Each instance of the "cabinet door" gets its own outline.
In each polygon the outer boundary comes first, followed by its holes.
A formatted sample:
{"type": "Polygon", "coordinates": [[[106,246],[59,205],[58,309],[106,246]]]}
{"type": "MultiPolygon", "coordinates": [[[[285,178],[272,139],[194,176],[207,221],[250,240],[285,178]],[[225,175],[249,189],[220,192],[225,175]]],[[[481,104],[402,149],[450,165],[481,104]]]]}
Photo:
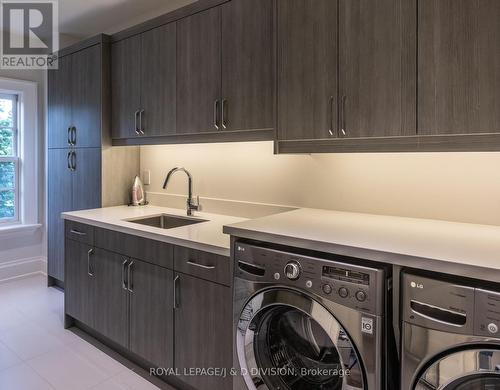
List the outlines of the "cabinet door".
{"type": "Polygon", "coordinates": [[[65,252],[65,312],[78,320],[91,327],[94,325],[93,307],[94,303],[93,288],[93,251],[92,247],[86,244],[71,240],[66,239],[65,252]]]}
{"type": "Polygon", "coordinates": [[[58,70],[48,70],[48,148],[62,148],[68,146],[68,129],[72,126],[71,109],[72,102],[71,83],[71,64],[72,66],[71,56],[66,56],[58,59],[58,70]]]}
{"type": "Polygon", "coordinates": [[[278,73],[279,77],[278,116],[279,138],[284,140],[305,139],[322,139],[337,136],[337,2],[330,0],[278,0],[278,73]]]}
{"type": "Polygon", "coordinates": [[[130,295],[130,350],[156,366],[169,368],[173,367],[173,274],[170,270],[133,259],[130,275],[128,282],[131,290],[130,295]]]}
{"type": "Polygon", "coordinates": [[[127,259],[118,254],[101,249],[96,248],[94,254],[95,265],[94,274],[94,292],[95,296],[94,309],[94,329],[106,337],[124,347],[128,347],[129,324],[128,323],[128,293],[124,285],[125,269],[127,259]]]}
{"type": "Polygon", "coordinates": [[[419,0],[418,8],[418,134],[459,134],[500,132],[500,2],[496,0],[482,0],[478,1],[464,0],[419,0]]]}
{"type": "Polygon", "coordinates": [[[70,155],[68,149],[48,149],[48,184],[47,182],[48,199],[48,275],[64,282],[64,222],[61,218],[61,212],[72,211],[72,173],[68,167],[70,155]]]}
{"type": "Polygon", "coordinates": [[[221,91],[221,11],[220,7],[215,7],[208,10],[192,15],[177,22],[177,133],[195,133],[217,131],[215,126],[218,121],[215,107],[216,101],[220,101],[221,91]]]}
{"type": "Polygon", "coordinates": [[[136,113],[140,108],[140,98],[141,36],[135,36],[112,44],[111,79],[112,88],[111,92],[112,98],[111,106],[112,114],[112,138],[127,138],[139,136],[136,132],[136,126],[138,126],[136,113]]]}
{"type": "Polygon", "coordinates": [[[72,190],[72,210],[78,210],[91,209],[101,207],[101,148],[81,148],[75,150],[73,160],[74,166],[72,190]]]}
{"type": "Polygon", "coordinates": [[[171,23],[164,26],[153,29],[141,35],[141,56],[142,60],[141,67],[141,107],[144,111],[142,115],[142,128],[146,136],[171,135],[175,134],[176,120],[176,23],[171,23]]]}
{"type": "MultiPolygon", "coordinates": [[[[175,366],[181,373],[192,368],[208,368],[213,367],[229,369],[232,365],[232,297],[231,288],[178,273],[176,282],[178,294],[175,312],[175,366]]],[[[232,389],[232,382],[230,377],[225,378],[214,376],[182,376],[182,380],[197,389],[232,389]]]]}
{"type": "Polygon", "coordinates": [[[76,130],[76,147],[101,147],[101,45],[96,45],[80,51],[72,55],[72,123],[76,130]]]}
{"type": "Polygon", "coordinates": [[[229,130],[272,129],[275,127],[275,96],[274,13],[274,2],[270,0],[234,0],[222,5],[222,96],[224,100],[224,126],[229,130]]]}
{"type": "Polygon", "coordinates": [[[415,19],[415,0],[340,0],[339,7],[340,34],[339,39],[339,137],[363,137],[416,135],[415,104],[415,81],[416,77],[415,62],[415,34],[416,28],[415,19]]]}

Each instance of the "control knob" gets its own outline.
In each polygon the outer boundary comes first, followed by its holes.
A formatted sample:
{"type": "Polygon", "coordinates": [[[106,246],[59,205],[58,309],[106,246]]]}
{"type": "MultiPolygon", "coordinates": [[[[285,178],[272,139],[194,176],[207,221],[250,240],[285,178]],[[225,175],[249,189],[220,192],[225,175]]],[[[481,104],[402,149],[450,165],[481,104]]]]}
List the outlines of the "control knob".
{"type": "Polygon", "coordinates": [[[362,290],[358,290],[355,295],[356,299],[360,302],[364,302],[367,298],[367,293],[362,290]]]}
{"type": "Polygon", "coordinates": [[[286,264],[284,268],[284,272],[288,279],[291,280],[297,280],[300,276],[301,270],[299,262],[291,261],[286,264]]]}
{"type": "Polygon", "coordinates": [[[341,298],[347,298],[349,295],[349,290],[345,287],[341,287],[340,289],[339,287],[338,293],[341,298]]]}

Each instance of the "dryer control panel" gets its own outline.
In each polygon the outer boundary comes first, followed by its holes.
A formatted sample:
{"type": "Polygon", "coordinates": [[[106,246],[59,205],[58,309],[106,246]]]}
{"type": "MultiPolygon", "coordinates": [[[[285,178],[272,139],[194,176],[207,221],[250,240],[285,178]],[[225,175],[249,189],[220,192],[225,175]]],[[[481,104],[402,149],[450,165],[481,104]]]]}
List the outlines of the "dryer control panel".
{"type": "Polygon", "coordinates": [[[500,338],[500,292],[490,291],[473,287],[405,273],[403,277],[403,302],[404,308],[403,317],[406,322],[433,329],[462,334],[500,338]]]}
{"type": "Polygon", "coordinates": [[[258,282],[295,287],[318,295],[325,299],[360,311],[382,316],[384,304],[385,272],[380,269],[351,264],[343,262],[308,256],[237,242],[234,249],[235,267],[235,276],[242,279],[258,282]]]}

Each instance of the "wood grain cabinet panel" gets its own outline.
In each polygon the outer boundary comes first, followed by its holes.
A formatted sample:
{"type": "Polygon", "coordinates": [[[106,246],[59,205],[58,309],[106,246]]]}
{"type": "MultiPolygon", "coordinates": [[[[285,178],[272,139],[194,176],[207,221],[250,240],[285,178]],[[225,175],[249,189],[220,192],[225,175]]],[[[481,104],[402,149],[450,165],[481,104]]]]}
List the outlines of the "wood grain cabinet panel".
{"type": "Polygon", "coordinates": [[[95,301],[92,271],[92,258],[93,248],[87,244],[75,241],[70,239],[66,239],[65,248],[65,312],[74,318],[91,327],[94,327],[94,301],[95,301]]]}
{"type": "Polygon", "coordinates": [[[337,40],[337,2],[330,0],[278,0],[278,114],[279,139],[289,140],[312,139],[323,139],[337,136],[337,57],[338,53],[337,40]]]}
{"type": "Polygon", "coordinates": [[[48,80],[47,89],[48,108],[47,112],[48,118],[48,127],[47,131],[48,149],[69,147],[68,137],[69,139],[68,130],[72,124],[72,111],[71,107],[72,93],[71,85],[72,77],[72,61],[71,56],[65,56],[58,59],[58,70],[49,70],[47,73],[48,80]]]}
{"type": "Polygon", "coordinates": [[[94,326],[95,330],[112,341],[128,349],[129,328],[128,292],[123,283],[125,275],[125,261],[128,259],[121,255],[98,248],[94,249],[93,258],[95,266],[94,271],[94,288],[95,298],[93,308],[95,317],[94,326]]]}
{"type": "Polygon", "coordinates": [[[72,211],[72,173],[68,167],[71,152],[67,149],[48,149],[48,172],[50,172],[47,185],[47,192],[49,195],[47,198],[47,209],[48,257],[48,275],[62,281],[64,280],[64,239],[65,235],[64,228],[64,221],[61,217],[61,212],[72,211]]]}
{"type": "Polygon", "coordinates": [[[217,132],[216,126],[220,119],[216,102],[220,104],[221,88],[221,7],[215,7],[205,11],[189,16],[177,22],[177,133],[183,134],[188,133],[217,132]]]}
{"type": "Polygon", "coordinates": [[[222,5],[222,104],[221,108],[223,116],[221,124],[223,130],[275,129],[275,55],[274,32],[274,0],[233,0],[222,5]]]}
{"type": "Polygon", "coordinates": [[[414,0],[339,0],[339,7],[339,137],[375,137],[416,135],[415,98],[416,91],[415,38],[416,19],[415,14],[416,4],[414,0]]]}
{"type": "Polygon", "coordinates": [[[173,272],[164,268],[152,265],[135,259],[131,259],[129,286],[131,291],[129,296],[130,302],[130,350],[144,359],[158,367],[167,368],[173,367],[174,336],[173,317],[173,272]]]}
{"type": "Polygon", "coordinates": [[[72,83],[72,126],[74,126],[74,139],[76,147],[101,147],[101,65],[102,61],[101,54],[101,45],[96,45],[89,48],[77,52],[72,55],[72,69],[71,73],[72,83]]]}
{"type": "Polygon", "coordinates": [[[496,0],[420,0],[418,10],[419,31],[418,36],[418,132],[425,135],[446,134],[500,133],[500,2],[496,0]]]}
{"type": "MultiPolygon", "coordinates": [[[[177,273],[177,305],[174,313],[175,319],[175,366],[181,373],[192,368],[232,368],[232,303],[231,288],[179,273],[177,273]]],[[[232,389],[232,381],[230,376],[224,378],[216,376],[181,376],[181,380],[197,389],[213,389],[228,390],[232,389]]]]}
{"type": "Polygon", "coordinates": [[[136,131],[138,127],[138,112],[140,109],[140,101],[141,47],[141,36],[137,35],[112,44],[111,51],[111,125],[113,138],[131,138],[140,136],[136,131]]]}
{"type": "Polygon", "coordinates": [[[141,89],[142,129],[146,136],[174,135],[176,127],[176,23],[171,23],[141,34],[141,89]]]}

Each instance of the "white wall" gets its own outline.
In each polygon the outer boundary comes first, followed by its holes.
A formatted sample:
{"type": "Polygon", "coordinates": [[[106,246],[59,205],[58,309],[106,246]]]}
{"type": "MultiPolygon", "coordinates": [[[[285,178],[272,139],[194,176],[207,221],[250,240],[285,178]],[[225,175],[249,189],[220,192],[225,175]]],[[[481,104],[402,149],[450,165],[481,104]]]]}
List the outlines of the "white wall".
{"type": "Polygon", "coordinates": [[[38,187],[31,190],[39,192],[38,205],[39,223],[44,224],[43,228],[39,229],[33,234],[28,235],[16,238],[10,236],[4,237],[0,236],[0,279],[2,279],[2,275],[10,274],[7,268],[17,267],[19,260],[34,259],[37,261],[42,257],[46,256],[45,231],[45,197],[44,191],[45,183],[45,99],[46,94],[45,85],[45,71],[39,70],[12,70],[0,69],[0,77],[32,81],[36,82],[38,87],[38,138],[39,142],[37,150],[38,167],[39,171],[38,180],[38,187]]]}
{"type": "Polygon", "coordinates": [[[297,206],[425,218],[500,225],[500,153],[434,153],[273,155],[272,142],[209,144],[141,147],[141,169],[151,169],[152,182],[147,191],[186,195],[186,179],[179,174],[166,192],[161,187],[167,171],[174,166],[185,166],[194,176],[195,194],[206,197],[297,206]]]}

